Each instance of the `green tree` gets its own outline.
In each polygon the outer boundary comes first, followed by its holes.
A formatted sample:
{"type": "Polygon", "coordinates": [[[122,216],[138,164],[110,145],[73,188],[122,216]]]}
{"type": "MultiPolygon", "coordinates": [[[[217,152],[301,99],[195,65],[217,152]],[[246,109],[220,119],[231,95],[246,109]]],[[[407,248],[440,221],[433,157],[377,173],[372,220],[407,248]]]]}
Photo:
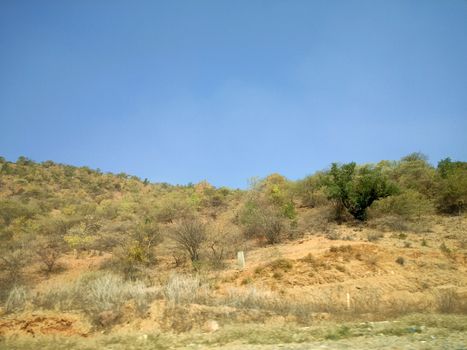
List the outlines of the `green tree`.
{"type": "Polygon", "coordinates": [[[436,200],[436,205],[439,212],[449,214],[459,214],[467,208],[467,162],[454,162],[449,158],[441,160],[438,164],[437,171],[436,200]]]}
{"type": "Polygon", "coordinates": [[[392,180],[396,182],[400,187],[401,189],[408,190],[414,190],[432,199],[435,186],[435,170],[432,165],[429,164],[426,156],[420,153],[412,153],[407,156],[402,158],[394,167],[392,171],[388,174],[392,180]]]}
{"type": "Polygon", "coordinates": [[[341,165],[333,163],[329,172],[326,184],[328,192],[328,198],[336,203],[337,207],[344,207],[355,218],[362,221],[366,219],[367,215],[366,210],[375,200],[386,197],[396,192],[395,186],[390,183],[377,167],[368,165],[357,168],[355,162],[341,165]]]}

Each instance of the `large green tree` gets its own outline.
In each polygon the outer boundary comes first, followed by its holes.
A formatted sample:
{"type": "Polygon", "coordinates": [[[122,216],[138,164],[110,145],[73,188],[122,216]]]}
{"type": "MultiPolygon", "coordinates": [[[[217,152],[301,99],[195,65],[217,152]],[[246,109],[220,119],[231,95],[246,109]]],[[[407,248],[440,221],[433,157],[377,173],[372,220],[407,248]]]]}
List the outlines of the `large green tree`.
{"type": "Polygon", "coordinates": [[[366,210],[375,200],[386,197],[396,192],[396,187],[388,181],[379,168],[369,165],[357,167],[355,162],[341,165],[333,163],[327,177],[326,185],[329,199],[334,201],[337,206],[344,207],[355,218],[362,221],[366,219],[367,215],[366,210]]]}

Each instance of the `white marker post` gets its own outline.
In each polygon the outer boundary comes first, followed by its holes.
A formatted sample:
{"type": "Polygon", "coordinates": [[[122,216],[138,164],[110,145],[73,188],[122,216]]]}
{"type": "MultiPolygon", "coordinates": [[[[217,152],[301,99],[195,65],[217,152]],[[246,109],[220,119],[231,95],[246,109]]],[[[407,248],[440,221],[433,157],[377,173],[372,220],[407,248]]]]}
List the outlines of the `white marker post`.
{"type": "Polygon", "coordinates": [[[245,262],[244,253],[243,251],[239,251],[237,254],[237,260],[239,267],[243,270],[245,267],[245,262]]]}

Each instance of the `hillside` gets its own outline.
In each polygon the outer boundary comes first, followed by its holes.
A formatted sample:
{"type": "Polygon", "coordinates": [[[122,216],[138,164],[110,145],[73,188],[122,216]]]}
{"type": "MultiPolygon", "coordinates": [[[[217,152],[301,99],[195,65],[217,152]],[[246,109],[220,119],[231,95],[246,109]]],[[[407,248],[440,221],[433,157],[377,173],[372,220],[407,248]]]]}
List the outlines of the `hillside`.
{"type": "Polygon", "coordinates": [[[149,182],[126,174],[105,174],[98,170],[48,162],[38,163],[23,157],[12,163],[0,157],[0,238],[1,242],[0,301],[0,347],[23,348],[48,345],[47,335],[74,339],[72,347],[101,346],[109,341],[100,332],[141,344],[136,348],[164,348],[164,341],[182,349],[193,343],[200,348],[227,345],[233,348],[242,344],[310,343],[325,340],[343,348],[359,347],[357,338],[372,340],[377,334],[383,334],[396,345],[398,336],[409,342],[426,341],[436,348],[442,338],[453,346],[464,343],[467,326],[467,163],[445,159],[433,167],[422,154],[414,153],[398,161],[382,161],[376,164],[332,164],[329,168],[297,181],[290,181],[277,173],[253,182],[248,190],[216,188],[205,182],[183,186],[149,182]],[[239,250],[245,253],[245,267],[240,266],[236,258],[239,250]],[[258,339],[248,334],[252,326],[259,332],[258,339]],[[24,342],[15,340],[14,335],[24,335],[24,342]]]}

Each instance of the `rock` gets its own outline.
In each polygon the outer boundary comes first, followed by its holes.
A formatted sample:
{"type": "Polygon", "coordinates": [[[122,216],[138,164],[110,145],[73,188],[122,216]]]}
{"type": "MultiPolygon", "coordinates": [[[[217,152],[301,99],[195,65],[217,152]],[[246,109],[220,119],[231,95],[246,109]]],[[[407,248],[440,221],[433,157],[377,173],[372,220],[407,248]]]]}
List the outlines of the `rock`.
{"type": "Polygon", "coordinates": [[[207,320],[203,325],[202,329],[206,332],[211,333],[216,331],[219,330],[220,327],[217,321],[213,320],[207,320]]]}

